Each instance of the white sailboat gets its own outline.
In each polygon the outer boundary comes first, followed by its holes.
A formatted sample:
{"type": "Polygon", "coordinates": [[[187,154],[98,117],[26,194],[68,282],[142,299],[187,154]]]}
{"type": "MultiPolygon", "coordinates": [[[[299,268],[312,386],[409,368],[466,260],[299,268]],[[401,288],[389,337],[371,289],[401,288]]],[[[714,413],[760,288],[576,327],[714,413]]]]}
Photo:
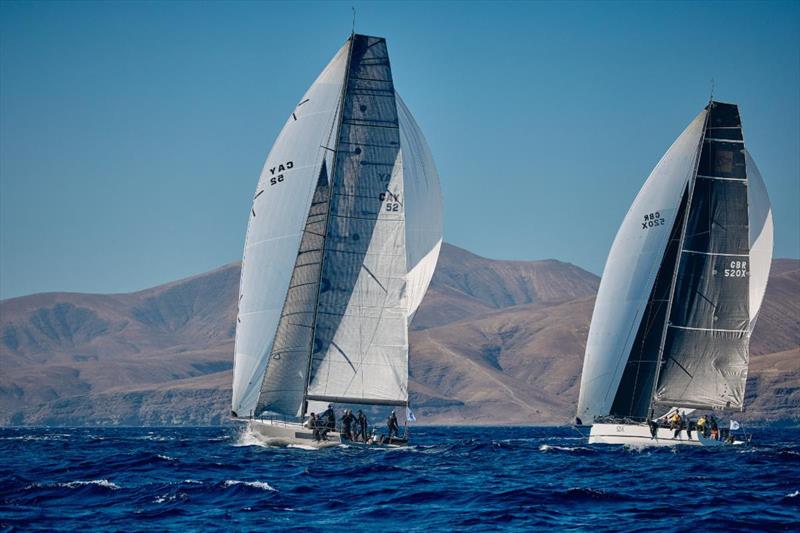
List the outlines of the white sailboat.
{"type": "MultiPolygon", "coordinates": [[[[328,403],[388,406],[397,410],[401,426],[408,406],[408,326],[430,283],[442,243],[442,209],[438,175],[425,138],[394,87],[386,42],[383,38],[352,34],[294,108],[267,157],[252,204],[243,257],[236,335],[232,403],[232,416],[248,421],[251,431],[277,444],[314,444],[313,431],[302,426],[310,412],[320,413],[328,403]]],[[[341,437],[335,431],[328,434],[328,442],[336,442],[341,437]]]]}
{"type": "Polygon", "coordinates": [[[677,431],[659,426],[658,419],[678,408],[688,414],[692,409],[714,412],[743,409],[749,355],[749,341],[764,295],[771,264],[773,233],[771,206],[763,180],[744,143],[738,106],[711,101],[671,146],[650,175],[631,206],[613,242],[601,280],[588,337],[577,413],[578,421],[592,424],[589,443],[649,445],[718,445],[723,442],[698,432],[677,431]]]}

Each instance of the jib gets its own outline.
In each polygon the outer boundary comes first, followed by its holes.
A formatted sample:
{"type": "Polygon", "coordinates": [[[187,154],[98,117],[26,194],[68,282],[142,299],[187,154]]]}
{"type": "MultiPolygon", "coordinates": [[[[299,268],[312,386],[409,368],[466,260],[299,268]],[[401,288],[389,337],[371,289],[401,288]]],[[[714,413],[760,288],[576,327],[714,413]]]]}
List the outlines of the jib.
{"type": "Polygon", "coordinates": [[[272,176],[270,179],[270,186],[275,185],[280,182],[283,182],[285,177],[283,173],[293,168],[293,161],[289,161],[283,164],[280,164],[270,169],[270,172],[272,176]]]}

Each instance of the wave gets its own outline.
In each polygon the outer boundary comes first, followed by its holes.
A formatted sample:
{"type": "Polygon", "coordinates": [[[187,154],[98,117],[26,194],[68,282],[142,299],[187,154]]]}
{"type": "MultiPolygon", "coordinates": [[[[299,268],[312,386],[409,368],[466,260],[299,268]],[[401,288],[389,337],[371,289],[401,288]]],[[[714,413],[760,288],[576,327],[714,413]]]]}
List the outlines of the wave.
{"type": "Polygon", "coordinates": [[[79,480],[67,482],[51,483],[34,483],[25,487],[26,489],[45,488],[68,488],[73,489],[88,486],[95,486],[111,490],[119,490],[121,487],[115,483],[111,482],[106,479],[97,479],[93,480],[79,480]]]}
{"type": "Polygon", "coordinates": [[[580,446],[563,446],[547,444],[541,444],[538,449],[542,452],[562,452],[584,454],[590,454],[595,452],[596,450],[588,447],[580,446]]]}
{"type": "Polygon", "coordinates": [[[266,482],[258,481],[251,481],[229,480],[225,480],[223,484],[224,487],[230,487],[240,485],[248,487],[255,488],[268,491],[277,492],[279,491],[273,487],[266,482]]]}

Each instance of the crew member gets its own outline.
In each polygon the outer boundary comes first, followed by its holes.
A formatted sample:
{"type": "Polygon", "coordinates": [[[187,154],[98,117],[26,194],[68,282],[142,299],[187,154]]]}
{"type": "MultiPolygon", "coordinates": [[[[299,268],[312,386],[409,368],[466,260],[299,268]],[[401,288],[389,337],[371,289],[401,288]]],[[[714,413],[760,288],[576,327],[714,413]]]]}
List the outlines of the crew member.
{"type": "Polygon", "coordinates": [[[359,436],[365,443],[368,439],[367,428],[367,419],[365,415],[362,410],[358,410],[356,418],[356,429],[355,440],[358,440],[359,436]]]}
{"type": "Polygon", "coordinates": [[[390,442],[393,437],[399,435],[399,427],[398,422],[395,411],[393,410],[387,420],[387,424],[389,432],[388,437],[390,442]]]}
{"type": "Polygon", "coordinates": [[[307,427],[313,431],[313,437],[315,441],[320,441],[321,439],[320,431],[318,425],[318,420],[316,414],[312,412],[309,417],[307,423],[307,427]]]}
{"type": "Polygon", "coordinates": [[[683,424],[686,430],[688,439],[691,440],[692,432],[692,426],[691,428],[692,422],[684,410],[683,415],[683,424]]]}
{"type": "Polygon", "coordinates": [[[332,404],[328,404],[327,410],[323,412],[320,416],[321,421],[325,426],[327,430],[331,431],[335,431],[336,425],[336,417],[333,408],[332,404]]]}
{"type": "Polygon", "coordinates": [[[344,414],[341,420],[342,422],[343,432],[342,436],[348,440],[352,440],[352,435],[351,428],[355,418],[350,409],[346,409],[344,414]]]}

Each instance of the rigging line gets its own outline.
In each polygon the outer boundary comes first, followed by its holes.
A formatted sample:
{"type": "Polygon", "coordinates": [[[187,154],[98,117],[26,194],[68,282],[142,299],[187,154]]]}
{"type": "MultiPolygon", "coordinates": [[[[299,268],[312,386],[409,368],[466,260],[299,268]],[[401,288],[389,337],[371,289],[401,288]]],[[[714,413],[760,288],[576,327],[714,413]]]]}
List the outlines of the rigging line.
{"type": "Polygon", "coordinates": [[[695,290],[695,293],[710,304],[714,311],[715,313],[716,311],[718,306],[719,305],[715,303],[703,293],[699,290],[695,290]]]}
{"type": "MultiPolygon", "coordinates": [[[[689,376],[689,378],[693,380],[693,375],[689,373],[687,369],[677,361],[674,357],[670,356],[669,356],[668,360],[670,360],[677,366],[687,374],[685,375],[689,376]]],[[[688,384],[687,386],[684,390],[688,389],[688,384]]]]}
{"type": "Polygon", "coordinates": [[[715,86],[715,82],[714,78],[712,78],[710,83],[711,85],[710,90],[709,103],[710,105],[713,101],[714,92],[715,86]]]}

